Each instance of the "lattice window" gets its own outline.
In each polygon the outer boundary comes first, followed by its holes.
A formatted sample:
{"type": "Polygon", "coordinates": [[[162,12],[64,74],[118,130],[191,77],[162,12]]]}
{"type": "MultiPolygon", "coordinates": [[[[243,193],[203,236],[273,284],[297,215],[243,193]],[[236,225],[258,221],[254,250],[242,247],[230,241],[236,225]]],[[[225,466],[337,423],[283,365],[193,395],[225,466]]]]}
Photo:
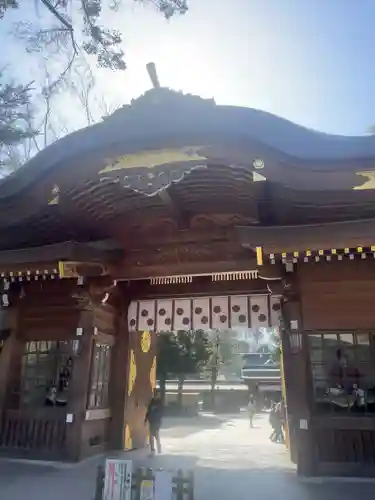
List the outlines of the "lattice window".
{"type": "Polygon", "coordinates": [[[72,372],[74,357],[78,349],[78,340],[70,341],[30,341],[25,344],[22,359],[22,367],[19,398],[21,406],[33,407],[54,406],[65,406],[68,401],[69,385],[72,372]]]}
{"type": "Polygon", "coordinates": [[[309,344],[310,361],[314,393],[315,409],[317,413],[325,412],[363,414],[375,413],[375,359],[374,355],[375,339],[375,332],[361,331],[341,331],[337,332],[317,332],[308,334],[309,344]]]}
{"type": "Polygon", "coordinates": [[[110,377],[111,355],[112,346],[108,344],[95,342],[93,351],[91,367],[91,378],[88,402],[88,408],[92,409],[97,408],[107,408],[109,405],[109,383],[110,377]]]}

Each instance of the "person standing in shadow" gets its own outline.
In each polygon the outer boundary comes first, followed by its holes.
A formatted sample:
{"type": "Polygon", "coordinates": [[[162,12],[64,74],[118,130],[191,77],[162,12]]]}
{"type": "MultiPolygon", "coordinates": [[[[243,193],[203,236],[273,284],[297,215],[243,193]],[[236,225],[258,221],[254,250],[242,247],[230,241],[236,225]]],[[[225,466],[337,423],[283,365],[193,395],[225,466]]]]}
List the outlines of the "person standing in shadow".
{"type": "Polygon", "coordinates": [[[250,427],[253,428],[253,420],[256,413],[256,405],[254,396],[251,396],[247,407],[248,415],[250,423],[250,427]]]}
{"type": "Polygon", "coordinates": [[[155,442],[157,451],[160,455],[161,451],[160,430],[162,422],[163,414],[163,404],[161,399],[159,395],[155,393],[148,406],[145,418],[145,424],[148,424],[149,428],[150,440],[150,444],[151,456],[155,456],[155,442]]]}

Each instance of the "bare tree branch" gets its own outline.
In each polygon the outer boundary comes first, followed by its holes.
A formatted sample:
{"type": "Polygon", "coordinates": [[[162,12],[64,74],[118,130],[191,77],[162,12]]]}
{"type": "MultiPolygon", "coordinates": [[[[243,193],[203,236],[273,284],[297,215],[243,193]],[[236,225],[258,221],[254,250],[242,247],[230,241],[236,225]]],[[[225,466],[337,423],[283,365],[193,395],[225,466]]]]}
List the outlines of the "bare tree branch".
{"type": "Polygon", "coordinates": [[[73,27],[71,23],[61,15],[53,5],[47,0],[41,0],[41,1],[45,6],[60,22],[62,24],[69,30],[73,33],[73,27]]]}

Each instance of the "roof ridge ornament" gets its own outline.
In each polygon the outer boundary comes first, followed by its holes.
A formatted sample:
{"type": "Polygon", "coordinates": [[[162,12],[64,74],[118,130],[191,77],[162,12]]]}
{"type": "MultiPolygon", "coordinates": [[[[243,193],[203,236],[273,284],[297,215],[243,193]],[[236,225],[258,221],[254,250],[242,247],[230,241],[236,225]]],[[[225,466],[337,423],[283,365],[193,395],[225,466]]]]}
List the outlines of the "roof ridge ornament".
{"type": "Polygon", "coordinates": [[[182,111],[191,114],[191,109],[202,108],[207,111],[207,108],[214,109],[216,105],[214,98],[203,98],[200,96],[175,90],[168,87],[161,87],[155,64],[156,63],[150,62],[145,66],[152,84],[152,89],[147,90],[137,98],[131,99],[130,104],[125,104],[114,112],[104,120],[108,124],[112,124],[113,119],[122,122],[134,121],[137,117],[144,119],[144,114],[153,115],[159,120],[163,117],[159,114],[161,108],[165,109],[169,108],[171,113],[175,114],[182,111]]]}

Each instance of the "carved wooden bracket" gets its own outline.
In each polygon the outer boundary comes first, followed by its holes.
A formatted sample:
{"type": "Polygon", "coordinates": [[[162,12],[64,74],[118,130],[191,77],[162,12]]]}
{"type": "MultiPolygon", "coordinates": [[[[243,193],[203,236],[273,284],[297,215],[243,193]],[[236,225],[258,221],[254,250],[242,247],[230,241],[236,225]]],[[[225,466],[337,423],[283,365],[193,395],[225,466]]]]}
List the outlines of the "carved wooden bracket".
{"type": "Polygon", "coordinates": [[[72,297],[76,302],[77,308],[81,310],[92,310],[97,307],[106,303],[110,295],[118,292],[117,282],[112,282],[110,285],[102,283],[101,285],[91,284],[86,287],[79,287],[73,292],[72,297]]]}
{"type": "Polygon", "coordinates": [[[94,277],[105,276],[109,274],[108,268],[104,264],[98,263],[90,263],[67,261],[59,261],[59,274],[60,278],[72,278],[85,277],[83,278],[94,277]]]}

